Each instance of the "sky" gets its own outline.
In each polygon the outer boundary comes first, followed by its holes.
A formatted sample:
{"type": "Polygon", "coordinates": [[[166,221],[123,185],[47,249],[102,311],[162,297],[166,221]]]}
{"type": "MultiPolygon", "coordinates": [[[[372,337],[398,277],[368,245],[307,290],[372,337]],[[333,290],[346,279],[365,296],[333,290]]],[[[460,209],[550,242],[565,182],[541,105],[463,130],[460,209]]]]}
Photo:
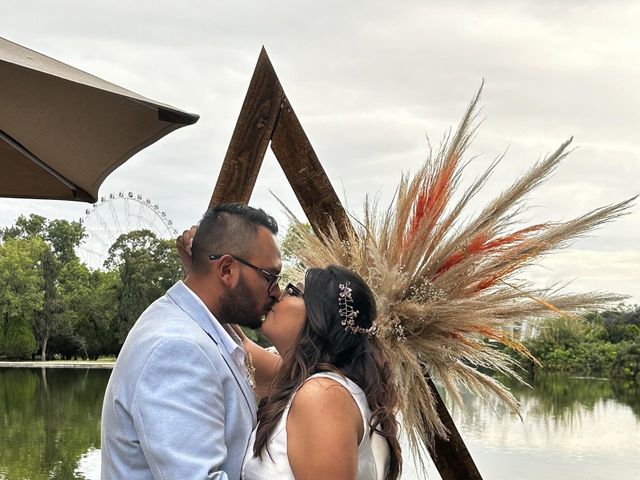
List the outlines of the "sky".
{"type": "MultiPolygon", "coordinates": [[[[575,149],[549,181],[530,196],[524,221],[565,220],[640,193],[640,28],[640,3],[631,1],[493,1],[481,2],[389,1],[314,2],[275,0],[269,2],[169,1],[106,2],[3,0],[0,35],[147,97],[201,115],[198,124],[178,130],[130,159],[104,182],[99,195],[131,191],[157,203],[180,231],[198,221],[208,203],[261,47],[265,46],[285,91],[340,198],[356,217],[360,216],[365,195],[377,195],[383,205],[391,200],[402,172],[416,171],[427,157],[427,137],[435,146],[448,128],[455,127],[483,79],[482,124],[467,157],[472,159],[464,178],[469,182],[498,156],[507,152],[472,212],[509,185],[531,165],[573,135],[575,149]]],[[[607,225],[548,258],[525,274],[541,287],[568,282],[568,291],[610,291],[631,296],[629,302],[640,303],[640,206],[636,203],[628,216],[607,225]]],[[[286,224],[277,196],[302,217],[302,212],[273,155],[268,151],[250,204],[262,207],[286,224]]],[[[0,227],[11,225],[20,214],[36,213],[51,218],[80,219],[89,204],[0,198],[0,227]]]]}

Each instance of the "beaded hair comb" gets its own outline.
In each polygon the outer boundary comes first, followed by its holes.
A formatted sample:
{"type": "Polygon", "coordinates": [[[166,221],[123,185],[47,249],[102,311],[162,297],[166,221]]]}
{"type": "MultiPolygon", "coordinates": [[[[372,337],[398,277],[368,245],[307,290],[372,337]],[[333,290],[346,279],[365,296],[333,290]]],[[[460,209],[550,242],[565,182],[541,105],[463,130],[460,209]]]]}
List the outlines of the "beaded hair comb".
{"type": "Polygon", "coordinates": [[[377,328],[375,321],[370,328],[363,328],[355,324],[355,321],[360,311],[353,309],[352,289],[350,287],[350,282],[347,282],[339,284],[339,299],[338,297],[339,314],[341,318],[341,324],[345,327],[345,331],[349,332],[353,334],[360,333],[372,336],[376,334],[377,328]]]}

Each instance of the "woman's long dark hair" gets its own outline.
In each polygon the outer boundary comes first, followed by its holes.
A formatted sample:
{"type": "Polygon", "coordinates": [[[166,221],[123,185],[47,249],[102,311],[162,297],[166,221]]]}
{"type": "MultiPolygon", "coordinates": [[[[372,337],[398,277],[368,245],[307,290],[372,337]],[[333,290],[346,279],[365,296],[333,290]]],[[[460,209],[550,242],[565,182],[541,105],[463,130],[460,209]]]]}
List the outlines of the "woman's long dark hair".
{"type": "Polygon", "coordinates": [[[385,480],[394,480],[399,477],[402,465],[401,452],[398,440],[398,426],[394,413],[398,405],[398,393],[392,380],[390,366],[377,338],[360,333],[354,334],[345,330],[338,312],[339,284],[349,282],[352,290],[353,308],[359,312],[355,324],[368,329],[376,318],[376,306],[373,294],[363,279],[353,272],[338,266],[330,266],[323,269],[316,268],[306,271],[304,297],[306,313],[306,319],[290,358],[282,367],[274,379],[270,395],[261,401],[258,411],[258,424],[253,455],[261,457],[267,449],[267,444],[291,397],[310,375],[320,372],[338,372],[352,380],[364,391],[372,414],[370,428],[387,439],[390,449],[390,465],[385,480]]]}

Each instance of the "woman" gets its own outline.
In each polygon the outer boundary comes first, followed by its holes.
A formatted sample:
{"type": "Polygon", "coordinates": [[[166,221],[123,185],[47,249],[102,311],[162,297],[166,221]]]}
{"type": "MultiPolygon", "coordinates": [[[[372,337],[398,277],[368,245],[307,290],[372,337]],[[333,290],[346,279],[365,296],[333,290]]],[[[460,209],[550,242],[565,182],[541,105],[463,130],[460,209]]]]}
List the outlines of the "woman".
{"type": "Polygon", "coordinates": [[[398,403],[397,393],[392,381],[389,367],[375,334],[376,305],[371,290],[357,274],[338,266],[331,266],[323,269],[311,269],[306,272],[304,290],[289,284],[279,301],[268,314],[261,328],[262,332],[273,344],[281,356],[269,353],[242,335],[244,345],[254,361],[257,393],[264,395],[258,410],[258,426],[251,439],[244,463],[243,476],[244,480],[277,479],[377,479],[398,479],[401,467],[401,456],[394,413],[398,403]]]}

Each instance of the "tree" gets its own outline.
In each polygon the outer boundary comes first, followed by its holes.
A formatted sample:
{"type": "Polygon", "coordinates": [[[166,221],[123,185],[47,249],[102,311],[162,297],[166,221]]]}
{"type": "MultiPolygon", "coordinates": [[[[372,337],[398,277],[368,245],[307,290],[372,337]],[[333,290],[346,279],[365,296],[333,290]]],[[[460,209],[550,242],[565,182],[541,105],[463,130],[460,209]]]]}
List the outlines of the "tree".
{"type": "Polygon", "coordinates": [[[40,347],[42,360],[45,361],[47,357],[47,348],[48,342],[52,335],[56,334],[59,328],[59,315],[63,310],[59,297],[57,286],[57,279],[61,265],[57,260],[51,248],[46,247],[42,252],[40,264],[41,263],[44,291],[44,298],[43,307],[40,313],[36,316],[35,327],[35,333],[40,347]]]}
{"type": "Polygon", "coordinates": [[[612,370],[613,376],[630,380],[640,386],[640,343],[636,342],[630,343],[624,345],[618,353],[614,362],[612,370]]]}
{"type": "Polygon", "coordinates": [[[284,261],[290,264],[296,265],[299,260],[297,258],[295,254],[302,241],[301,238],[302,233],[307,233],[311,231],[311,226],[307,223],[303,224],[292,224],[289,226],[285,235],[281,242],[281,249],[283,261],[284,261]]]}
{"type": "Polygon", "coordinates": [[[626,341],[635,342],[640,342],[640,329],[637,325],[633,324],[616,324],[611,326],[607,330],[608,340],[612,343],[618,343],[626,341]]]}
{"type": "Polygon", "coordinates": [[[46,248],[43,240],[37,237],[24,240],[12,238],[6,239],[0,246],[0,356],[15,358],[22,358],[30,356],[36,350],[36,340],[32,331],[37,312],[41,311],[44,303],[43,280],[39,263],[46,248]]]}
{"type": "Polygon", "coordinates": [[[640,305],[632,305],[620,304],[614,309],[602,312],[605,324],[607,328],[611,325],[618,324],[632,324],[640,327],[640,305]]]}
{"type": "Polygon", "coordinates": [[[82,357],[95,359],[102,354],[115,354],[117,350],[115,347],[113,330],[117,311],[117,291],[118,277],[116,272],[105,272],[100,270],[90,271],[88,267],[77,260],[73,260],[65,265],[59,275],[59,297],[62,308],[59,314],[57,334],[50,339],[49,350],[50,354],[57,354],[64,358],[82,357]]]}
{"type": "Polygon", "coordinates": [[[36,338],[43,362],[47,357],[47,347],[50,338],[58,333],[60,329],[60,316],[63,310],[59,292],[59,277],[62,270],[67,264],[77,259],[75,249],[80,243],[84,237],[84,229],[79,222],[70,222],[66,220],[48,220],[44,217],[33,214],[28,217],[20,216],[14,226],[2,230],[1,235],[4,240],[17,239],[25,240],[39,238],[43,241],[44,247],[41,251],[39,262],[43,283],[44,297],[41,309],[35,318],[34,327],[36,338]]]}
{"type": "Polygon", "coordinates": [[[117,320],[118,324],[116,334],[119,341],[123,342],[128,332],[142,312],[155,300],[165,293],[182,275],[182,269],[176,249],[171,241],[158,239],[154,233],[148,230],[138,230],[120,236],[109,250],[109,254],[104,267],[117,271],[119,279],[117,288],[118,308],[117,320]]]}

